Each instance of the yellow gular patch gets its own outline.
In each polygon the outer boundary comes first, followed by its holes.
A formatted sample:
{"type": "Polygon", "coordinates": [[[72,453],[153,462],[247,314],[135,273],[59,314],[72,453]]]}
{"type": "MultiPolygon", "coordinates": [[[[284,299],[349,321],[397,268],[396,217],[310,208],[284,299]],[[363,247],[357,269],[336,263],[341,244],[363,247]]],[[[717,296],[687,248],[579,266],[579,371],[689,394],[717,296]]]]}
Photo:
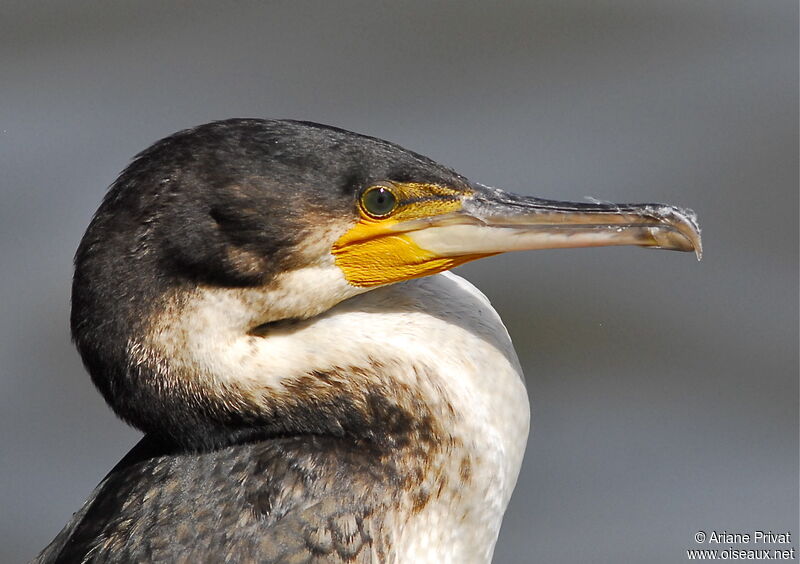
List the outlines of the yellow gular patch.
{"type": "Polygon", "coordinates": [[[382,183],[388,186],[398,201],[396,207],[387,217],[379,218],[370,217],[361,206],[361,217],[358,222],[335,242],[332,249],[336,264],[342,270],[349,284],[362,287],[371,287],[429,275],[450,269],[476,257],[439,257],[430,251],[420,247],[410,238],[397,230],[397,226],[405,221],[415,220],[432,217],[460,210],[462,198],[470,193],[436,185],[413,183],[382,183]]]}

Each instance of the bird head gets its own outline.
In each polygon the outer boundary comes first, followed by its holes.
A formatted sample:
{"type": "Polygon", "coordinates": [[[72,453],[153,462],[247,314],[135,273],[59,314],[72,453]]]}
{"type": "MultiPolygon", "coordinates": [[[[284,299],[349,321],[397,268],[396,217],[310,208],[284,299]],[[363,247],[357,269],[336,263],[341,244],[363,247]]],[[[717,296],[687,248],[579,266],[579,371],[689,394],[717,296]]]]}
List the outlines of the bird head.
{"type": "Polygon", "coordinates": [[[660,204],[567,203],[516,195],[478,184],[431,160],[386,141],[312,123],[245,119],[211,123],[174,134],[140,153],[114,183],[92,221],[77,251],[71,324],[74,339],[96,385],[117,413],[143,430],[177,435],[209,423],[247,428],[255,413],[245,396],[224,395],[221,389],[231,384],[214,372],[215,361],[187,336],[205,324],[233,334],[252,335],[267,324],[313,317],[350,298],[378,287],[445,271],[468,261],[512,250],[623,245],[701,252],[699,230],[693,211],[660,204]],[[207,361],[202,369],[187,360],[189,352],[207,361]],[[208,373],[187,380],[186,371],[208,373]],[[225,315],[205,315],[212,309],[225,315]]]}

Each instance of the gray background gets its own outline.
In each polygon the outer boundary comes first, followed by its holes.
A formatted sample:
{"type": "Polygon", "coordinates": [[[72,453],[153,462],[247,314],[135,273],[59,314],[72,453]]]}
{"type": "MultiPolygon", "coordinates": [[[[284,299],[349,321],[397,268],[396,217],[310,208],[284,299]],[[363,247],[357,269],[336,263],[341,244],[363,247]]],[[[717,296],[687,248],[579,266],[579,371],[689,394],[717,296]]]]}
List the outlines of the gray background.
{"type": "Polygon", "coordinates": [[[134,444],[139,434],[117,421],[94,391],[68,338],[68,308],[72,254],[106,187],[137,151],[175,130],[219,118],[238,116],[291,117],[324,122],[396,141],[490,185],[551,198],[667,202],[696,208],[704,228],[705,257],[627,248],[540,252],[499,256],[458,269],[491,297],[509,327],[528,377],[534,427],[522,473],[499,539],[495,562],[684,562],[695,530],[791,530],[798,549],[798,226],[797,4],[793,1],[550,1],[541,2],[363,3],[250,2],[190,3],[134,2],[4,2],[0,14],[0,253],[0,562],[24,561],[49,541],[111,466],[134,444]]]}

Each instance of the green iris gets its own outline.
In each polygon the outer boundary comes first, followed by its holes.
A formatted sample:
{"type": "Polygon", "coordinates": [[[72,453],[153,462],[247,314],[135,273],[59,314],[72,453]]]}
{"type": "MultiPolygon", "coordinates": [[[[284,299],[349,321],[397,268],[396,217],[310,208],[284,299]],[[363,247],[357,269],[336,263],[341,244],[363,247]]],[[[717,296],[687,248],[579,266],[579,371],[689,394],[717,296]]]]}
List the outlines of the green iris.
{"type": "Polygon", "coordinates": [[[397,202],[395,195],[386,186],[373,186],[365,191],[361,197],[361,204],[365,212],[371,216],[376,217],[384,217],[388,215],[395,209],[397,202]]]}

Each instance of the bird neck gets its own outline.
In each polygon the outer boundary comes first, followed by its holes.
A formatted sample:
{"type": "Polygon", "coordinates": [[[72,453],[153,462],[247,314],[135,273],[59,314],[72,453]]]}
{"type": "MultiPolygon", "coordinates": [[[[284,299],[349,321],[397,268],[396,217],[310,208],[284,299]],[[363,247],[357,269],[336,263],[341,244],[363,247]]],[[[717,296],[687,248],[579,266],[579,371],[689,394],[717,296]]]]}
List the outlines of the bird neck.
{"type": "MultiPolygon", "coordinates": [[[[149,431],[186,441],[195,449],[279,436],[313,434],[331,436],[380,450],[382,459],[412,478],[402,482],[409,492],[397,504],[405,561],[427,561],[446,555],[428,553],[431,546],[450,546],[454,554],[491,556],[500,521],[515,484],[527,438],[529,411],[521,370],[505,327],[485,297],[466,281],[448,273],[385,287],[356,295],[318,313],[326,304],[306,307],[302,291],[293,298],[274,290],[201,288],[175,299],[158,319],[149,321],[150,330],[129,345],[131,378],[139,398],[135,423],[149,431]],[[305,311],[305,319],[280,319],[289,312],[305,311]]],[[[308,291],[325,283],[317,280],[308,291]]]]}

